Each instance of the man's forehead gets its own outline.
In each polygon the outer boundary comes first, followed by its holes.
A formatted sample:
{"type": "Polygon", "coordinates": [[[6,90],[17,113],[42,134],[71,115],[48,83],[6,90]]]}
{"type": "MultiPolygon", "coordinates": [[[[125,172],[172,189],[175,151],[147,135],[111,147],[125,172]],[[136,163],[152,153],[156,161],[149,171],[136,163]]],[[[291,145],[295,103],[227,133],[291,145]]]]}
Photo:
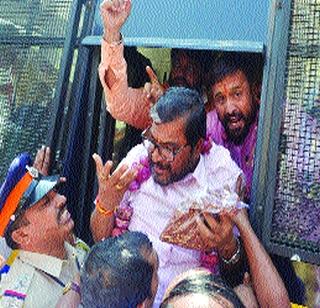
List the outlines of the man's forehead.
{"type": "Polygon", "coordinates": [[[48,203],[52,201],[57,194],[58,193],[54,190],[52,190],[50,191],[34,205],[29,209],[38,209],[42,207],[43,205],[48,203]]]}
{"type": "Polygon", "coordinates": [[[235,72],[228,74],[221,79],[212,86],[213,91],[224,90],[228,89],[229,90],[234,88],[238,88],[244,86],[248,84],[248,81],[243,71],[239,70],[235,71],[235,72]]]}
{"type": "Polygon", "coordinates": [[[152,133],[166,130],[168,127],[168,131],[179,131],[184,127],[186,120],[186,116],[181,116],[183,117],[178,117],[178,118],[168,122],[158,122],[154,121],[151,126],[150,129],[150,130],[152,133]]]}
{"type": "Polygon", "coordinates": [[[154,122],[151,127],[150,131],[152,135],[156,140],[157,142],[162,143],[172,142],[176,142],[181,139],[185,138],[184,133],[185,117],[182,117],[175,120],[165,123],[158,123],[154,122]]]}

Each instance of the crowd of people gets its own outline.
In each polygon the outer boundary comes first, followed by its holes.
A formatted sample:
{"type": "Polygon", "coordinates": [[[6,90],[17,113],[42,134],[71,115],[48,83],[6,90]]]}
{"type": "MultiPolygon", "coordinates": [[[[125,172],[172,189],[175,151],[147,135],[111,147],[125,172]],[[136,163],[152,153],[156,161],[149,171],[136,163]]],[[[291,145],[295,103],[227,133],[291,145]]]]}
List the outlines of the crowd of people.
{"type": "Polygon", "coordinates": [[[260,98],[260,82],[257,66],[244,55],[232,53],[218,53],[205,66],[200,63],[205,53],[181,49],[172,49],[171,55],[172,67],[167,84],[161,84],[151,67],[145,69],[151,81],[139,88],[129,86],[121,29],[131,12],[131,0],[104,0],[101,6],[104,34],[102,40],[99,74],[105,95],[106,107],[113,117],[143,131],[142,142],[131,149],[113,172],[112,161],[103,162],[98,154],[92,155],[96,165],[98,189],[90,225],[95,244],[90,248],[73,234],[74,223],[67,209],[67,199],[58,191],[66,180],[58,175],[48,176],[50,149],[44,146],[38,151],[33,166],[29,156],[23,153],[13,161],[0,191],[0,231],[5,241],[0,242],[1,268],[0,307],[176,307],[290,307],[290,301],[304,303],[304,286],[296,275],[289,260],[275,256],[269,256],[251,226],[246,208],[223,211],[216,215],[204,212],[196,219],[197,230],[206,247],[202,251],[185,248],[160,240],[160,235],[180,203],[194,199],[205,191],[220,191],[228,187],[229,191],[238,195],[236,203],[242,201],[250,204],[250,197],[260,98]]]}

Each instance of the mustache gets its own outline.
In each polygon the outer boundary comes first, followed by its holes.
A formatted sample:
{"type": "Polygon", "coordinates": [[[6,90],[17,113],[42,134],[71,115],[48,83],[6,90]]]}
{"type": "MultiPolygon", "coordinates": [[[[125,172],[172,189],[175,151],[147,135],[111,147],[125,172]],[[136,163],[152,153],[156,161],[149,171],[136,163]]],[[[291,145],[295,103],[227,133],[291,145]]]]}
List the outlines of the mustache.
{"type": "Polygon", "coordinates": [[[58,222],[59,222],[63,213],[66,208],[66,204],[64,204],[64,206],[60,208],[58,214],[57,218],[58,222]]]}
{"type": "Polygon", "coordinates": [[[233,113],[229,114],[226,115],[224,119],[224,122],[227,123],[234,121],[246,120],[246,117],[240,112],[234,111],[233,113]]]}
{"type": "Polygon", "coordinates": [[[163,170],[170,170],[170,165],[168,165],[160,163],[155,163],[151,161],[153,160],[150,160],[150,166],[153,170],[154,167],[156,167],[163,170]]]}

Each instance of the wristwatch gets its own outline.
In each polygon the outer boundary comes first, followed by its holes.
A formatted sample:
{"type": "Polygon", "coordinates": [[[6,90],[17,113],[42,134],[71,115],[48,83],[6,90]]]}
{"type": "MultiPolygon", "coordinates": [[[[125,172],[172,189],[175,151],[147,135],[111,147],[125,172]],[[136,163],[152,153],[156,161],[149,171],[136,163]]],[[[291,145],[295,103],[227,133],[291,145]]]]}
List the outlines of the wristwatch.
{"type": "Polygon", "coordinates": [[[237,246],[236,252],[230,257],[232,258],[226,259],[221,256],[220,257],[222,261],[226,264],[235,264],[239,261],[241,254],[241,246],[240,241],[238,237],[234,237],[236,238],[237,246]]]}
{"type": "Polygon", "coordinates": [[[79,294],[80,297],[81,295],[80,290],[80,286],[76,283],[74,281],[70,281],[70,282],[66,284],[63,290],[63,295],[67,294],[70,290],[72,290],[79,294]]]}

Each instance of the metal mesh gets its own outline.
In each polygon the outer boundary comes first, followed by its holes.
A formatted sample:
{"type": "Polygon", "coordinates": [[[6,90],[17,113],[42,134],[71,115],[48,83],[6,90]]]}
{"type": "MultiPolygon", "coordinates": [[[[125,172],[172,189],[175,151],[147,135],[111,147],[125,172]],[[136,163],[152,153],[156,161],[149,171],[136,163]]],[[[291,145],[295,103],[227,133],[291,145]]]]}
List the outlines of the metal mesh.
{"type": "Polygon", "coordinates": [[[292,7],[290,37],[288,49],[286,80],[286,97],[284,105],[284,115],[282,123],[282,133],[280,137],[280,148],[278,164],[278,177],[275,199],[275,207],[273,215],[271,240],[275,242],[289,246],[308,250],[314,252],[320,252],[320,124],[320,0],[294,0],[292,7]]]}
{"type": "Polygon", "coordinates": [[[66,33],[72,0],[57,0],[53,1],[45,0],[1,0],[0,5],[1,15],[0,20],[0,156],[1,160],[0,169],[0,182],[4,177],[8,166],[15,155],[22,151],[27,151],[33,154],[38,147],[46,142],[47,134],[52,112],[52,102],[58,77],[60,64],[63,53],[63,44],[66,33]]]}
{"type": "Polygon", "coordinates": [[[69,15],[72,1],[68,0],[57,0],[53,1],[49,0],[1,0],[0,6],[1,10],[1,17],[0,22],[6,29],[6,33],[1,32],[1,36],[6,36],[10,31],[10,35],[15,37],[28,36],[37,37],[60,38],[65,36],[66,29],[68,25],[67,22],[69,15]]]}

